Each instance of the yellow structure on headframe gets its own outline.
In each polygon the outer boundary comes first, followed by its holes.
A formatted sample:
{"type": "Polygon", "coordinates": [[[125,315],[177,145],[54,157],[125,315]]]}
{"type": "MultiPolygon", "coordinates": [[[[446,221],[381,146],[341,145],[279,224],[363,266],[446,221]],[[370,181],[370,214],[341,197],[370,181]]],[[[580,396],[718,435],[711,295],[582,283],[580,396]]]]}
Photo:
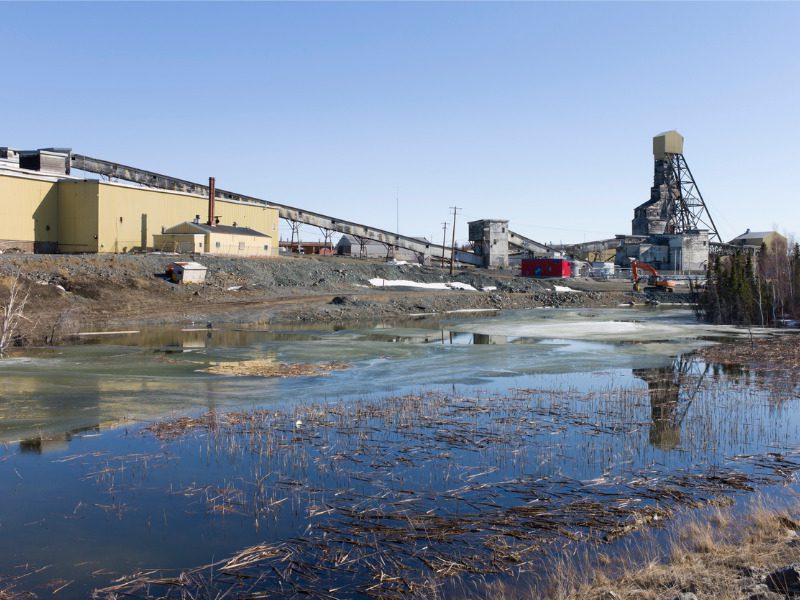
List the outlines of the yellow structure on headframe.
{"type": "Polygon", "coordinates": [[[680,133],[675,130],[671,130],[659,134],[653,137],[653,152],[655,160],[664,160],[667,155],[683,154],[684,137],[680,133]]]}
{"type": "MultiPolygon", "coordinates": [[[[111,182],[45,175],[18,169],[0,169],[0,210],[4,216],[0,221],[0,250],[15,247],[25,251],[76,253],[117,253],[154,248],[153,236],[177,224],[208,213],[208,198],[179,192],[158,190],[111,182]]],[[[278,239],[278,209],[265,205],[217,198],[215,215],[221,225],[236,226],[251,229],[274,240],[278,239]]],[[[269,243],[269,256],[278,255],[278,243],[269,243]]]]}

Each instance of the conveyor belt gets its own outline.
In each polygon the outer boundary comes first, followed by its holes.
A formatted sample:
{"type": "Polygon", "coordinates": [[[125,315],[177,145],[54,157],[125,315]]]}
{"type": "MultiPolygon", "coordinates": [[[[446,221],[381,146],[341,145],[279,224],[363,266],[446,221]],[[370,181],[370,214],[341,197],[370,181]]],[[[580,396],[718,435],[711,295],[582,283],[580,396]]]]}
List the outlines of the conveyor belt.
{"type": "MultiPolygon", "coordinates": [[[[286,205],[216,188],[215,198],[239,202],[269,206],[277,209],[281,218],[330,230],[360,238],[374,240],[384,244],[410,250],[425,257],[438,256],[450,260],[451,249],[370,226],[309,211],[286,205]]],[[[209,192],[207,185],[197,183],[137,168],[79,154],[71,154],[71,168],[132,182],[149,187],[166,190],[182,192],[207,197],[209,192]]],[[[547,246],[513,232],[509,231],[509,245],[536,252],[546,252],[550,250],[547,246]]],[[[483,266],[483,257],[467,252],[456,250],[456,261],[476,265],[483,266]]]]}

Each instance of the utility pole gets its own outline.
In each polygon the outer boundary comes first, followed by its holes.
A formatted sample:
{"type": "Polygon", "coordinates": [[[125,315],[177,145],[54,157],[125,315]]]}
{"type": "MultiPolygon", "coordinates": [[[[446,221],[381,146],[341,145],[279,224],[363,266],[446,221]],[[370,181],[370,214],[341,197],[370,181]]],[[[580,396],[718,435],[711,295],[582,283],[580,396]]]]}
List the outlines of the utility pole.
{"type": "Polygon", "coordinates": [[[451,252],[450,273],[451,277],[454,273],[455,253],[455,233],[456,219],[457,211],[462,209],[459,207],[454,207],[450,207],[453,211],[453,222],[452,235],[451,252]]]}
{"type": "Polygon", "coordinates": [[[442,256],[441,257],[441,267],[444,268],[445,264],[445,254],[446,236],[447,222],[442,222],[443,230],[442,256]]]}
{"type": "Polygon", "coordinates": [[[400,234],[399,227],[399,187],[396,190],[396,237],[394,249],[394,255],[395,261],[397,258],[399,247],[397,243],[400,234]]]}

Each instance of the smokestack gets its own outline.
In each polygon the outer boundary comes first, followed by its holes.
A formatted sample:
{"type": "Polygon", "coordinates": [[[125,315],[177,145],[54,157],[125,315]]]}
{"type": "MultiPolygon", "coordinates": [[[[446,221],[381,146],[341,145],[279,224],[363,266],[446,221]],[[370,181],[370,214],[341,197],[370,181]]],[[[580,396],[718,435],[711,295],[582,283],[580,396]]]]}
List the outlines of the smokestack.
{"type": "Polygon", "coordinates": [[[212,227],[215,223],[214,215],[215,191],[215,177],[209,177],[209,183],[208,187],[209,191],[208,210],[208,219],[207,224],[212,227]]]}

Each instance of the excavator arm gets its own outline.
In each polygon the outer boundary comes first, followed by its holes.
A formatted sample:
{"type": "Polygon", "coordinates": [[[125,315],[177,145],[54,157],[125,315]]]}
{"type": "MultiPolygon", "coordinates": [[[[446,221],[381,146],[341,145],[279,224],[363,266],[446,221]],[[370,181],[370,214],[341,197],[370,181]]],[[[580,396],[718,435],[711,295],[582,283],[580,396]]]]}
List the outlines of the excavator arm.
{"type": "Polygon", "coordinates": [[[630,259],[632,270],[632,277],[634,285],[640,280],[639,270],[647,271],[657,279],[658,277],[658,273],[655,268],[648,264],[639,262],[635,259],[630,259]]]}
{"type": "Polygon", "coordinates": [[[660,279],[659,275],[656,269],[649,264],[640,262],[638,260],[631,258],[631,271],[634,291],[641,291],[641,287],[640,278],[641,280],[640,270],[645,271],[651,274],[651,286],[644,289],[673,292],[676,284],[674,281],[660,279]]]}

